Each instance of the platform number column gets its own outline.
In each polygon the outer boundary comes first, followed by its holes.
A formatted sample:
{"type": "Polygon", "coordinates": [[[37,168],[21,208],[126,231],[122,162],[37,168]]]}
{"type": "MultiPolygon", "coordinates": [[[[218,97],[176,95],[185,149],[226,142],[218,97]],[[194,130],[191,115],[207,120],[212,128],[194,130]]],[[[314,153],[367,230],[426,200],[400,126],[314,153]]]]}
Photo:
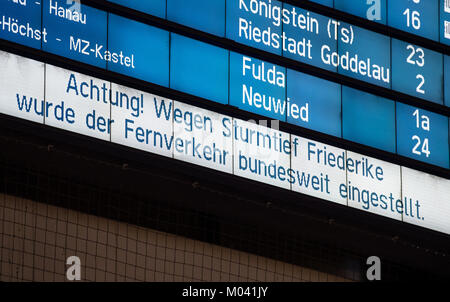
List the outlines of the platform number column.
{"type": "MultiPolygon", "coordinates": [[[[422,139],[417,135],[416,134],[412,136],[412,140],[414,141],[414,145],[412,149],[412,153],[413,153],[420,156],[424,153],[428,159],[431,153],[429,149],[429,138],[424,138],[422,139]]],[[[416,128],[422,130],[426,132],[430,132],[430,121],[429,117],[425,115],[421,115],[420,111],[421,110],[417,109],[413,112],[413,117],[415,118],[416,122],[416,128]]]]}

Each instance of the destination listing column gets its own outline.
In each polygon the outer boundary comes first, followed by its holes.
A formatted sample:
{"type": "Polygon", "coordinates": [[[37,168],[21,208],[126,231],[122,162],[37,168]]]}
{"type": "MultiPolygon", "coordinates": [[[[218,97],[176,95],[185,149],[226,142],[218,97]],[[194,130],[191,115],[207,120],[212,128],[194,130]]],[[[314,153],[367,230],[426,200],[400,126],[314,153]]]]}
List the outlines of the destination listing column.
{"type": "Polygon", "coordinates": [[[2,11],[0,14],[0,38],[38,49],[41,49],[41,41],[47,44],[47,31],[45,27],[41,29],[41,0],[2,0],[2,11]]]}
{"type": "Polygon", "coordinates": [[[43,45],[42,49],[51,53],[106,69],[106,62],[112,59],[107,50],[107,13],[73,1],[72,4],[66,4],[66,1],[56,0],[43,0],[43,25],[49,29],[48,38],[48,43],[43,45]]]}

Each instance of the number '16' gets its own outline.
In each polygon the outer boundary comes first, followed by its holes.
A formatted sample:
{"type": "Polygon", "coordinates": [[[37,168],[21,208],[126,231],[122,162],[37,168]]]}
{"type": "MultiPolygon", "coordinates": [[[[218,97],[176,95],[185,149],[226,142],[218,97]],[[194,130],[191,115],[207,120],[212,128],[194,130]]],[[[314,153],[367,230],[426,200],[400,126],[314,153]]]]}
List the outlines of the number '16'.
{"type": "MultiPolygon", "coordinates": [[[[419,12],[414,10],[410,10],[408,7],[403,13],[406,17],[406,23],[407,27],[408,27],[412,26],[415,30],[419,30],[421,27],[420,13],[419,12]]],[[[420,4],[420,0],[414,0],[412,1],[416,4],[420,4]]]]}

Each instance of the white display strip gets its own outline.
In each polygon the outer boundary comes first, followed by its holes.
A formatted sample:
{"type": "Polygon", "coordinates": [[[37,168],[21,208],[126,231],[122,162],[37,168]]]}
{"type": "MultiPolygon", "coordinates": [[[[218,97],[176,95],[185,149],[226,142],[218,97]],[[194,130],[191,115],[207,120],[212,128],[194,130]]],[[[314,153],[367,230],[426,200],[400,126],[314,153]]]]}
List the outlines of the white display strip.
{"type": "Polygon", "coordinates": [[[110,96],[110,82],[105,81],[78,73],[73,72],[46,64],[45,91],[45,105],[46,111],[45,124],[51,126],[108,141],[110,140],[111,127],[110,96]]]}
{"type": "Polygon", "coordinates": [[[175,101],[173,116],[174,134],[174,158],[213,169],[228,173],[232,173],[233,157],[233,144],[231,136],[227,136],[224,132],[224,125],[231,123],[232,119],[230,117],[182,103],[175,101]]]}
{"type": "Polygon", "coordinates": [[[347,205],[347,199],[346,195],[341,193],[342,186],[346,185],[346,174],[345,165],[347,156],[345,150],[296,136],[292,135],[292,141],[295,145],[298,141],[298,152],[293,152],[291,156],[291,162],[295,180],[292,185],[292,190],[298,192],[324,199],[338,203],[343,205],[347,205]]]}
{"type": "Polygon", "coordinates": [[[434,230],[449,234],[450,230],[450,180],[441,178],[436,176],[414,170],[402,166],[402,186],[404,209],[403,221],[434,230]]]}
{"type": "Polygon", "coordinates": [[[173,101],[154,95],[112,83],[111,86],[111,106],[112,126],[111,141],[123,145],[169,157],[173,157],[172,147],[174,142],[173,135],[173,101]]]}
{"type": "Polygon", "coordinates": [[[51,126],[188,162],[216,170],[323,199],[329,201],[445,233],[450,235],[450,180],[438,177],[290,134],[154,95],[0,51],[0,113],[45,124],[51,126]]]}
{"type": "Polygon", "coordinates": [[[6,114],[33,121],[43,123],[44,121],[44,63],[39,62],[1,51],[0,56],[0,112],[6,114]]]}
{"type": "Polygon", "coordinates": [[[401,221],[403,212],[402,207],[400,166],[352,152],[347,151],[347,188],[342,187],[342,194],[348,195],[348,204],[349,206],[401,221]]]}
{"type": "Polygon", "coordinates": [[[286,189],[290,189],[289,175],[290,165],[290,154],[291,150],[290,143],[290,134],[275,130],[250,122],[234,119],[232,127],[227,128],[233,137],[234,145],[234,174],[240,176],[286,189]]]}

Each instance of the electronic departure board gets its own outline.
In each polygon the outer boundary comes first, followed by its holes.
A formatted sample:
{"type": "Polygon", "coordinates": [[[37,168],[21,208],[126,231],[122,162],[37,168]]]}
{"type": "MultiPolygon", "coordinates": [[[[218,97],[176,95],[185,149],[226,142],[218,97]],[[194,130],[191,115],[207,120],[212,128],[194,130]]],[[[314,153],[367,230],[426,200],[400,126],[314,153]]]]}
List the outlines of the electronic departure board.
{"type": "MultiPolygon", "coordinates": [[[[132,77],[256,114],[341,138],[448,169],[449,165],[449,135],[448,116],[404,104],[404,99],[387,98],[374,95],[283,66],[278,65],[190,38],[85,5],[55,0],[31,1],[9,0],[2,2],[0,38],[132,77]]],[[[442,105],[450,106],[450,60],[447,55],[305,10],[280,1],[258,0],[194,0],[187,2],[175,0],[142,2],[113,0],[113,2],[262,50],[277,56],[283,56],[321,68],[325,71],[343,75],[442,105]],[[198,18],[202,14],[209,17],[198,18]]],[[[348,7],[350,1],[333,1],[341,9],[348,7]]],[[[357,14],[362,10],[355,5],[352,13],[357,14]]],[[[380,7],[387,9],[393,6],[388,3],[380,7]]]]}
{"type": "MultiPolygon", "coordinates": [[[[188,104],[91,76],[6,52],[0,50],[0,117],[8,115],[56,128],[165,157],[252,180],[246,184],[251,187],[255,181],[297,193],[309,195],[346,207],[444,233],[450,235],[450,180],[317,141],[188,104]]],[[[432,138],[426,130],[430,124],[438,124],[443,121],[432,113],[412,108],[402,104],[401,126],[406,135],[417,136],[422,142],[432,138]]],[[[386,123],[382,131],[395,126],[388,122],[394,110],[394,103],[375,97],[370,97],[369,106],[383,111],[387,116],[370,117],[368,113],[354,123],[371,118],[363,130],[351,129],[352,135],[361,135],[380,122],[386,123]]],[[[348,106],[358,95],[358,90],[343,90],[343,97],[350,96],[348,106]]],[[[373,138],[366,137],[370,143],[385,139],[381,134],[373,138]]],[[[435,141],[428,146],[439,147],[440,141],[435,141]]],[[[421,145],[417,152],[428,152],[421,145]]],[[[386,137],[387,144],[391,143],[392,137],[386,137]]],[[[306,77],[306,81],[316,81],[306,77]]],[[[435,138],[439,139],[439,132],[435,138]]]]}
{"type": "Polygon", "coordinates": [[[374,22],[387,29],[391,27],[423,38],[418,46],[402,36],[391,36],[354,25],[362,20],[351,16],[344,22],[323,14],[277,0],[157,0],[153,1],[123,0],[104,1],[105,7],[89,5],[90,1],[39,0],[3,0],[0,5],[0,39],[32,49],[44,58],[54,55],[71,60],[71,64],[94,67],[105,72],[105,78],[120,74],[162,90],[180,92],[203,104],[210,102],[216,108],[242,116],[259,116],[261,120],[274,119],[294,126],[289,133],[184,103],[180,100],[168,100],[158,96],[0,50],[0,113],[169,157],[344,205],[450,234],[448,218],[450,211],[449,180],[415,170],[419,160],[428,165],[419,165],[441,176],[450,171],[449,129],[450,85],[450,60],[448,48],[450,1],[426,0],[371,1],[319,0],[313,2],[374,22]],[[296,135],[305,129],[313,130],[324,141],[332,135],[343,145],[339,148],[296,135]],[[349,142],[360,144],[372,153],[391,158],[389,162],[350,151],[356,145],[349,142]],[[184,26],[164,26],[165,19],[184,26]]]}

